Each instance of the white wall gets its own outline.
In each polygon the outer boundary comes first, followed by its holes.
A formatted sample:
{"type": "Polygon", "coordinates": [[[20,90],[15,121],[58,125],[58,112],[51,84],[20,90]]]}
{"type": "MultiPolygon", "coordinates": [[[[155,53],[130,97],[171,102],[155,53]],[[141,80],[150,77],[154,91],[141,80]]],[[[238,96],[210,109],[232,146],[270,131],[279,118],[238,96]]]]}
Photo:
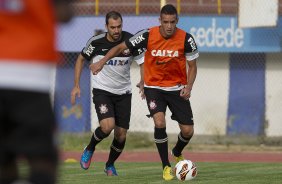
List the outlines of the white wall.
{"type": "Polygon", "coordinates": [[[192,94],[191,102],[195,118],[195,134],[216,135],[224,135],[226,131],[227,112],[228,104],[229,77],[229,61],[228,54],[201,54],[198,63],[198,73],[197,77],[192,94]]]}
{"type": "Polygon", "coordinates": [[[282,136],[282,58],[282,53],[278,53],[280,54],[271,54],[267,55],[266,70],[266,118],[267,122],[266,133],[267,136],[282,136]]]}

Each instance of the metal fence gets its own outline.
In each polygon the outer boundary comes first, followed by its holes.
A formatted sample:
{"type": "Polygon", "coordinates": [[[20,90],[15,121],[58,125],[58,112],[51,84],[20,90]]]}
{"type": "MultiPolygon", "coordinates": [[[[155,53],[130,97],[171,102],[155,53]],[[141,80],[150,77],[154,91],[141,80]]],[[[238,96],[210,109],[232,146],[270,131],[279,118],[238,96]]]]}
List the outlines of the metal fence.
{"type": "MultiPolygon", "coordinates": [[[[117,0],[80,0],[73,3],[76,16],[71,25],[63,27],[58,39],[65,61],[58,67],[56,80],[55,109],[62,128],[66,131],[88,131],[99,125],[93,107],[89,115],[87,113],[92,104],[89,78],[90,73],[86,64],[81,82],[83,90],[81,99],[76,107],[70,106],[69,97],[73,84],[74,64],[77,56],[86,43],[87,39],[98,30],[104,30],[104,15],[111,10],[119,11],[124,17],[124,30],[134,33],[139,30],[158,24],[158,18],[161,4],[170,3],[175,5],[180,15],[179,27],[193,34],[199,47],[200,55],[198,62],[198,75],[192,93],[191,102],[194,115],[196,133],[206,135],[237,135],[241,134],[275,136],[282,136],[282,126],[280,125],[282,117],[282,84],[281,21],[280,17],[276,27],[268,28],[260,28],[240,29],[237,24],[238,6],[238,0],[117,0]]],[[[134,64],[131,68],[131,73],[133,88],[133,94],[131,124],[131,131],[153,132],[153,121],[145,116],[148,112],[145,101],[140,100],[138,89],[134,87],[139,79],[138,65],[134,64]]],[[[170,121],[170,115],[168,111],[167,116],[168,123],[167,127],[168,132],[176,133],[175,122],[170,121]]],[[[279,0],[279,16],[282,12],[282,0],[279,0]]]]}

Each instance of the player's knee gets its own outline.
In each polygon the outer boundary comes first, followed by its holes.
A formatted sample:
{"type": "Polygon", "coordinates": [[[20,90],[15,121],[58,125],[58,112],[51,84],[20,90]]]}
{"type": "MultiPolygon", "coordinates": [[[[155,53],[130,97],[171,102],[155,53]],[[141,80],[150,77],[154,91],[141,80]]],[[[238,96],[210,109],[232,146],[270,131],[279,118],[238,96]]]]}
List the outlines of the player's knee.
{"type": "Polygon", "coordinates": [[[164,119],[154,119],[154,123],[156,128],[165,128],[166,127],[166,123],[164,119]]]}
{"type": "Polygon", "coordinates": [[[126,135],[121,135],[117,137],[116,135],[115,138],[119,143],[124,142],[125,142],[126,138],[126,135]]]}
{"type": "Polygon", "coordinates": [[[166,126],[165,116],[163,112],[159,112],[153,115],[154,123],[156,128],[165,128],[166,126]]]}
{"type": "Polygon", "coordinates": [[[158,128],[165,128],[166,126],[165,122],[155,122],[155,127],[158,128]]]}
{"type": "Polygon", "coordinates": [[[115,131],[115,139],[119,142],[124,142],[126,140],[126,136],[127,132],[122,131],[124,132],[120,132],[116,133],[115,131]]]}
{"type": "Polygon", "coordinates": [[[103,127],[97,127],[94,133],[99,139],[103,139],[109,136],[111,131],[107,132],[106,132],[101,128],[103,127]]]}
{"type": "Polygon", "coordinates": [[[104,134],[108,135],[112,132],[113,128],[114,127],[107,126],[103,126],[105,127],[101,126],[101,129],[104,134]]]}
{"type": "Polygon", "coordinates": [[[192,128],[185,128],[181,130],[181,134],[186,138],[191,138],[194,134],[194,129],[192,128]]]}

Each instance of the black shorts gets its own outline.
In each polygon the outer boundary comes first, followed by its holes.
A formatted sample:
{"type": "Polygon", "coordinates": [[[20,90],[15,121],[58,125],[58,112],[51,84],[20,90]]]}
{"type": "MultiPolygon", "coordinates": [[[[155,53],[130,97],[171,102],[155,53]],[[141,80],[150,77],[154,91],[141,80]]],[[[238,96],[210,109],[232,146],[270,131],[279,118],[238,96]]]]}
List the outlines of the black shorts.
{"type": "Polygon", "coordinates": [[[115,120],[115,125],[122,128],[129,129],[130,118],[131,114],[131,102],[132,94],[127,94],[119,95],[111,93],[110,92],[98,89],[93,89],[93,102],[95,105],[96,112],[98,117],[99,122],[100,121],[106,118],[113,117],[115,120]]]}
{"type": "Polygon", "coordinates": [[[0,164],[4,164],[14,159],[18,156],[22,156],[34,158],[48,159],[51,161],[57,162],[58,157],[57,148],[54,138],[56,127],[55,119],[50,100],[49,94],[45,93],[10,90],[0,89],[0,164]]]}
{"type": "Polygon", "coordinates": [[[192,125],[194,124],[193,120],[193,116],[191,107],[190,102],[189,100],[186,100],[181,97],[180,96],[180,91],[166,91],[158,89],[152,88],[144,88],[144,92],[146,96],[147,105],[150,112],[150,116],[153,116],[155,113],[160,112],[166,112],[166,108],[168,107],[172,113],[171,119],[176,121],[180,124],[188,125],[192,125]]]}

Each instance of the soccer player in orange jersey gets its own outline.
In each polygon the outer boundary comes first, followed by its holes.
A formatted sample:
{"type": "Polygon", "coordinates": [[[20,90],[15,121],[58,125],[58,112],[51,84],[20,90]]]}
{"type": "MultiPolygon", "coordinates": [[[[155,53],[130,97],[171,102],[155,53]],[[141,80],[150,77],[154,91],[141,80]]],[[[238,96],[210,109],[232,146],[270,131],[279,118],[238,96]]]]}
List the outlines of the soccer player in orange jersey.
{"type": "Polygon", "coordinates": [[[142,97],[146,97],[147,104],[150,114],[153,118],[155,126],[154,135],[156,145],[162,162],[163,170],[163,180],[169,180],[173,179],[172,169],[168,157],[168,137],[166,131],[166,125],[165,114],[167,106],[172,113],[171,119],[177,121],[180,129],[178,136],[178,140],[171,152],[177,162],[184,159],[182,153],[184,147],[188,144],[194,133],[194,124],[192,111],[189,100],[197,72],[196,60],[199,56],[197,46],[192,35],[176,27],[178,20],[177,9],[172,5],[168,4],[162,7],[159,20],[161,26],[152,27],[139,32],[129,39],[110,50],[107,55],[98,62],[91,65],[90,68],[95,75],[102,69],[105,62],[125,49],[129,48],[131,51],[138,50],[138,56],[134,57],[143,62],[143,73],[141,76],[140,88],[142,97]]]}
{"type": "Polygon", "coordinates": [[[55,136],[56,125],[49,94],[51,83],[51,74],[54,67],[57,56],[55,49],[55,28],[56,20],[65,22],[69,20],[71,16],[71,12],[67,1],[61,0],[1,0],[0,7],[0,80],[0,184],[21,183],[44,184],[54,184],[56,179],[58,156],[55,136]],[[30,172],[26,182],[19,178],[18,158],[25,158],[30,172]]]}

